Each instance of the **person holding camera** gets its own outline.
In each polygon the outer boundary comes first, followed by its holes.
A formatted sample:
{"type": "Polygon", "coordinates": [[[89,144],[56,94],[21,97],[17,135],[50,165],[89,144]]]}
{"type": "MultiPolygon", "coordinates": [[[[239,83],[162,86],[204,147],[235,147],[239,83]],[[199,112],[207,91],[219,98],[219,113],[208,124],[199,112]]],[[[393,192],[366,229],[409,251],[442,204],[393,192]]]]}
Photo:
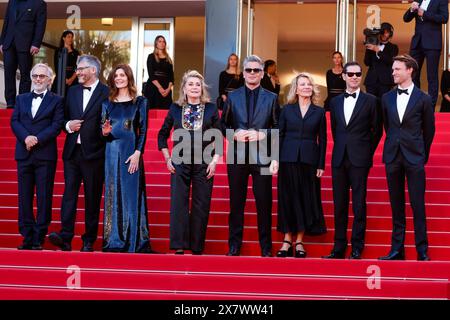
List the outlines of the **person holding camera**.
{"type": "Polygon", "coordinates": [[[389,23],[385,22],[381,24],[380,29],[375,29],[371,31],[376,37],[376,43],[369,43],[370,41],[365,41],[366,51],[365,49],[364,63],[368,68],[367,75],[364,82],[366,88],[366,92],[375,96],[379,99],[381,99],[382,95],[391,90],[394,85],[391,73],[393,58],[398,55],[399,50],[397,45],[390,42],[390,41],[393,36],[393,26],[389,23]]]}
{"type": "Polygon", "coordinates": [[[442,24],[446,24],[448,20],[448,0],[420,0],[419,2],[414,1],[404,15],[403,20],[407,23],[415,19],[415,32],[411,40],[410,51],[410,55],[418,62],[418,71],[415,75],[414,80],[415,85],[420,89],[420,76],[423,63],[426,58],[427,62],[428,93],[432,99],[432,104],[434,109],[438,96],[438,72],[439,62],[442,45],[442,24]]]}

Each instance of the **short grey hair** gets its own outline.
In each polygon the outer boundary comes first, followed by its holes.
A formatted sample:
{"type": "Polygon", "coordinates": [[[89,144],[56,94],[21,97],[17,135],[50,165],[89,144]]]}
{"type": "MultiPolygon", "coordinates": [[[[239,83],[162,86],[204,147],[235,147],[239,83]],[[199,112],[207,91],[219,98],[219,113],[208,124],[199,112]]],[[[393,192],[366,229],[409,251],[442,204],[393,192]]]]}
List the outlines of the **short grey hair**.
{"type": "Polygon", "coordinates": [[[259,56],[255,55],[250,55],[245,58],[243,63],[244,69],[248,63],[251,62],[255,62],[259,63],[260,66],[263,71],[264,67],[264,62],[259,56]]]}
{"type": "Polygon", "coordinates": [[[99,59],[95,56],[91,55],[82,55],[80,56],[79,56],[77,61],[77,65],[82,62],[85,61],[90,67],[94,67],[96,70],[96,74],[97,78],[99,78],[101,69],[101,63],[99,59]]]}
{"type": "Polygon", "coordinates": [[[30,72],[30,79],[32,79],[32,75],[34,74],[35,69],[40,67],[46,69],[46,73],[48,77],[51,81],[49,82],[47,90],[48,89],[50,89],[53,81],[54,79],[54,73],[51,67],[44,63],[36,63],[32,68],[30,72]]]}

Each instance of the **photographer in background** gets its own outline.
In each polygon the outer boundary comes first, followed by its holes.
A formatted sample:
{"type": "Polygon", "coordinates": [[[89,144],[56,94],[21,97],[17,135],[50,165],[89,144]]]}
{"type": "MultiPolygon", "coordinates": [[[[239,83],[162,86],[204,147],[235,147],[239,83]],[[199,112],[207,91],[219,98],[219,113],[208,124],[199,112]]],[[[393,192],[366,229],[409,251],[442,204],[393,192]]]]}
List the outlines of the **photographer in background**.
{"type": "Polygon", "coordinates": [[[380,29],[365,29],[364,34],[366,35],[365,48],[366,46],[364,62],[368,69],[367,75],[364,82],[366,88],[366,92],[376,96],[380,102],[383,94],[391,90],[394,85],[391,68],[393,63],[393,58],[398,55],[398,46],[390,42],[390,41],[393,36],[393,26],[389,23],[385,22],[381,24],[380,29]]]}

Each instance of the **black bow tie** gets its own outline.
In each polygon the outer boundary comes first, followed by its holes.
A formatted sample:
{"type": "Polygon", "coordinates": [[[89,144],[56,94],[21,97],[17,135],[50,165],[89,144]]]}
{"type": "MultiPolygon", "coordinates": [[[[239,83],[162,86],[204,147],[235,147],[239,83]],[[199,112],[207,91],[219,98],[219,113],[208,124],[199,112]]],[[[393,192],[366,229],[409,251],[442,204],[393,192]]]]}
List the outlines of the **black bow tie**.
{"type": "Polygon", "coordinates": [[[352,93],[352,94],[345,92],[344,95],[345,98],[352,97],[356,99],[356,92],[352,93]]]}
{"type": "Polygon", "coordinates": [[[91,87],[89,87],[83,86],[83,89],[85,89],[89,91],[91,91],[91,87]]]}
{"type": "Polygon", "coordinates": [[[402,95],[400,94],[405,93],[407,95],[409,95],[408,90],[409,89],[405,89],[403,90],[398,88],[397,91],[398,95],[402,95]]]}
{"type": "Polygon", "coordinates": [[[40,97],[42,99],[43,99],[44,93],[36,94],[38,93],[32,92],[33,98],[34,99],[40,97]]]}

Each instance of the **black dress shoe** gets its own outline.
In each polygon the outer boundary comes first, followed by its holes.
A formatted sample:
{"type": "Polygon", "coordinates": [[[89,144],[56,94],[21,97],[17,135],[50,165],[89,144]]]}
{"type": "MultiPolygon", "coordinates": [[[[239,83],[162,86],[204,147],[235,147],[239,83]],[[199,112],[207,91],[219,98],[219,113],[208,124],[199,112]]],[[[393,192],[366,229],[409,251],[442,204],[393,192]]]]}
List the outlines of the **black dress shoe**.
{"type": "Polygon", "coordinates": [[[80,251],[83,252],[94,252],[93,244],[88,242],[84,242],[82,247],[80,251]]]}
{"type": "Polygon", "coordinates": [[[349,259],[361,259],[362,253],[360,250],[356,249],[354,250],[352,250],[351,255],[350,253],[349,259]]]}
{"type": "Polygon", "coordinates": [[[51,232],[48,237],[50,242],[55,246],[59,247],[62,251],[70,251],[72,250],[71,245],[69,242],[65,242],[60,236],[58,233],[54,232],[51,232]]]}
{"type": "Polygon", "coordinates": [[[16,248],[19,250],[32,250],[32,245],[27,243],[23,243],[16,248]]]}
{"type": "Polygon", "coordinates": [[[380,260],[405,260],[405,256],[404,251],[391,251],[387,256],[383,256],[378,259],[380,260]]]}
{"type": "Polygon", "coordinates": [[[279,250],[276,255],[278,257],[285,257],[292,256],[293,254],[293,250],[292,243],[291,241],[283,240],[283,243],[285,243],[289,244],[289,246],[288,250],[279,250]]]}
{"type": "Polygon", "coordinates": [[[344,259],[345,257],[345,253],[343,252],[338,252],[333,250],[330,254],[326,256],[322,256],[322,258],[327,259],[344,259]]]}
{"type": "Polygon", "coordinates": [[[240,251],[239,249],[234,247],[230,247],[230,248],[227,254],[225,255],[228,256],[238,256],[240,255],[240,251]]]}
{"type": "Polygon", "coordinates": [[[272,257],[272,255],[271,250],[264,250],[263,252],[262,250],[261,256],[264,257],[272,257]]]}
{"type": "Polygon", "coordinates": [[[175,255],[184,255],[184,250],[183,249],[179,249],[175,251],[175,255]]]}
{"type": "Polygon", "coordinates": [[[38,244],[39,245],[33,245],[31,249],[31,250],[35,250],[38,251],[43,250],[43,249],[42,245],[38,244]]]}
{"type": "Polygon", "coordinates": [[[429,256],[425,253],[418,253],[417,260],[420,261],[430,261],[430,260],[429,256]]]}
{"type": "Polygon", "coordinates": [[[301,245],[303,248],[304,249],[303,242],[296,242],[295,245],[295,258],[306,258],[307,254],[307,252],[305,250],[301,250],[296,247],[299,245],[301,245]]]}
{"type": "Polygon", "coordinates": [[[192,254],[195,255],[202,255],[202,251],[201,250],[197,251],[198,250],[192,250],[192,254]]]}

